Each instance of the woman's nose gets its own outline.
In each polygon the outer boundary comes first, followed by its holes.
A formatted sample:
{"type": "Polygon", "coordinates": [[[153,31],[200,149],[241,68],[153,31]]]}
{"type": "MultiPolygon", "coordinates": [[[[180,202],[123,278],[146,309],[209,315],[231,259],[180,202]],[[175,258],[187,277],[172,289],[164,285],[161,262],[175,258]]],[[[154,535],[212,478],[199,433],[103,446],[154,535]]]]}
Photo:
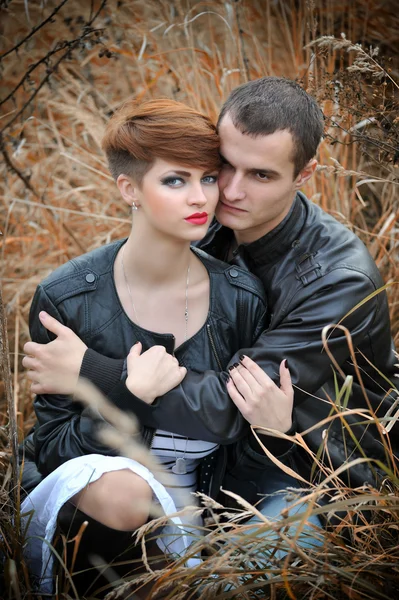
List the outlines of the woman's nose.
{"type": "Polygon", "coordinates": [[[188,203],[191,205],[197,205],[202,206],[206,204],[207,202],[207,198],[203,189],[201,185],[197,186],[192,190],[190,196],[189,194],[188,203]]]}

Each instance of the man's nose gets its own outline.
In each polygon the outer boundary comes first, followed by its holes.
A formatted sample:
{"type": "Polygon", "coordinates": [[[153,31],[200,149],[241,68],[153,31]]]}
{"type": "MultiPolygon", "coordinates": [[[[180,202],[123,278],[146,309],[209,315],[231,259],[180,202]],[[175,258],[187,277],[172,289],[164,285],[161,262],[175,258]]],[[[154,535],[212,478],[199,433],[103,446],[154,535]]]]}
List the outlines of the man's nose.
{"type": "Polygon", "coordinates": [[[221,191],[226,200],[230,202],[241,200],[245,198],[245,192],[242,188],[242,177],[237,173],[229,175],[225,175],[221,183],[220,188],[221,191]]]}

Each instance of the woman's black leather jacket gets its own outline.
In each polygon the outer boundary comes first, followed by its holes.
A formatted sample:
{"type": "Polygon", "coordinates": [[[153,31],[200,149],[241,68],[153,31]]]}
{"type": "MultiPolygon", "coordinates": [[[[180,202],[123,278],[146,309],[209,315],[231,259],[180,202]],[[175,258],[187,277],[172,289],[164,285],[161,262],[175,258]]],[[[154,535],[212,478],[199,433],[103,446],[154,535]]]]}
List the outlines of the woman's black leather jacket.
{"type": "MultiPolygon", "coordinates": [[[[210,281],[210,303],[208,317],[203,327],[175,351],[173,335],[152,333],[134,324],[124,312],[116,291],[113,275],[114,260],[123,242],[118,241],[72,260],[56,270],[38,286],[31,306],[30,325],[32,341],[48,343],[52,336],[41,324],[37,314],[43,309],[69,327],[94,351],[113,359],[118,366],[136,341],[141,341],[144,351],[154,345],[162,345],[171,353],[175,353],[180,363],[199,377],[207,370],[224,371],[230,359],[238,349],[252,346],[263,330],[266,316],[266,304],[262,285],[255,276],[238,267],[231,267],[197,249],[193,250],[208,270],[210,281]]],[[[97,419],[92,410],[66,396],[54,395],[38,395],[34,403],[37,421],[33,436],[27,442],[28,449],[34,441],[35,462],[42,476],[46,475],[71,458],[90,453],[117,454],[114,449],[105,447],[97,437],[97,419]]],[[[239,465],[245,455],[262,469],[269,462],[260,449],[248,426],[247,433],[228,455],[224,450],[213,459],[217,469],[205,469],[200,475],[201,489],[217,495],[227,462],[239,465]]],[[[129,411],[130,396],[122,382],[119,389],[115,389],[111,399],[121,409],[129,411]]],[[[151,444],[154,428],[142,427],[142,437],[147,445],[151,444]]],[[[33,484],[28,468],[22,484],[28,492],[33,484]]],[[[212,418],[218,418],[217,411],[212,418]]],[[[285,442],[284,452],[288,449],[285,442]]]]}
{"type": "MultiPolygon", "coordinates": [[[[251,244],[241,245],[234,251],[231,263],[247,269],[259,277],[267,297],[268,317],[266,328],[252,348],[244,347],[230,358],[230,364],[237,362],[239,353],[246,353],[276,381],[281,360],[287,359],[295,391],[295,414],[298,432],[309,430],[304,440],[316,455],[324,439],[328,444],[327,464],[337,468],[359,456],[355,434],[367,458],[387,462],[382,433],[356,412],[360,409],[383,418],[398,397],[393,391],[398,370],[391,333],[386,291],[377,292],[384,285],[377,266],[362,242],[355,234],[306,198],[302,193],[298,193],[289,214],[276,228],[251,244]],[[341,329],[330,330],[328,348],[340,369],[334,375],[330,356],[322,346],[322,328],[331,324],[343,324],[351,334],[350,343],[341,329]],[[345,418],[352,428],[350,433],[338,417],[329,425],[324,421],[332,411],[339,417],[345,406],[355,412],[345,418]],[[345,404],[337,400],[337,391],[348,377],[353,378],[351,392],[345,404]],[[353,366],[355,357],[359,371],[353,366]],[[351,346],[356,352],[351,356],[351,346]]],[[[221,444],[241,439],[248,425],[226,393],[222,374],[208,371],[198,378],[188,373],[182,383],[149,406],[132,395],[131,404],[143,424],[163,423],[163,428],[221,444]],[[224,418],[213,418],[220,413],[224,418]]],[[[205,251],[225,261],[230,258],[229,249],[234,241],[233,231],[214,222],[200,245],[205,251]]],[[[96,365],[110,376],[102,382],[111,389],[118,381],[122,366],[115,367],[111,383],[112,366],[101,362],[101,357],[91,357],[88,351],[81,366],[96,381],[99,375],[92,376],[96,365]]],[[[375,478],[367,463],[358,463],[350,472],[348,483],[354,487],[366,481],[374,482],[375,478]]],[[[306,479],[309,475],[310,462],[305,452],[295,452],[296,470],[306,479]]],[[[390,441],[397,453],[399,445],[399,421],[391,430],[390,441]]]]}

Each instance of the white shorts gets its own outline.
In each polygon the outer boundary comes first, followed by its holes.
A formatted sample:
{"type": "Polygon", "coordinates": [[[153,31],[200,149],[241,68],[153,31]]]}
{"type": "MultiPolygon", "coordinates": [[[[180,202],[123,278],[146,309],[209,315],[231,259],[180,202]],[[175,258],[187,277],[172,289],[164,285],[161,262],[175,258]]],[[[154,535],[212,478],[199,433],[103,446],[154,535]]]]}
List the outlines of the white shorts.
{"type": "MultiPolygon", "coordinates": [[[[125,469],[129,469],[143,478],[153,490],[154,500],[158,502],[166,515],[171,515],[177,511],[174,501],[163,485],[155,479],[153,473],[135,460],[123,457],[114,457],[92,454],[73,459],[63,464],[48,476],[26,497],[21,506],[22,523],[27,529],[25,537],[24,555],[28,562],[30,570],[40,581],[40,591],[44,593],[52,593],[52,576],[54,559],[51,547],[56,528],[58,513],[62,506],[76,494],[89,484],[97,480],[105,473],[125,469]]],[[[169,525],[163,529],[163,535],[157,539],[157,544],[163,551],[181,556],[185,553],[193,539],[184,534],[187,529],[179,517],[174,516],[169,519],[169,525]]],[[[199,563],[199,559],[191,558],[187,560],[187,566],[194,566],[199,563]]]]}

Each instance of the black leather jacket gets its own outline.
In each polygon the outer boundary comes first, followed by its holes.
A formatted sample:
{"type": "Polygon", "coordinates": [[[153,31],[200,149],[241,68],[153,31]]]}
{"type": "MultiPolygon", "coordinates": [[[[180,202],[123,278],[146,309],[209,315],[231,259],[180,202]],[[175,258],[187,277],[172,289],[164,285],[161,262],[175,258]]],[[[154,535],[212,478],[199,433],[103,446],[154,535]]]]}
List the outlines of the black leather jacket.
{"type": "MultiPolygon", "coordinates": [[[[266,309],[263,288],[255,276],[237,267],[231,267],[197,249],[193,249],[207,269],[210,277],[210,306],[206,323],[195,335],[175,350],[173,334],[153,334],[132,323],[125,313],[118,298],[113,277],[114,259],[123,242],[118,241],[72,260],[59,268],[38,286],[31,306],[30,323],[32,341],[43,343],[50,341],[52,335],[43,328],[38,318],[39,311],[44,310],[75,331],[94,353],[108,354],[108,369],[105,379],[111,377],[113,364],[120,365],[134,343],[140,339],[144,350],[156,344],[165,346],[168,352],[174,352],[180,363],[190,369],[192,380],[201,379],[205,370],[224,371],[232,354],[240,348],[252,346],[264,328],[266,309]]],[[[32,450],[32,439],[34,443],[35,462],[42,476],[46,475],[71,458],[90,453],[116,454],[116,451],[101,444],[97,438],[96,425],[100,417],[67,396],[42,395],[36,397],[34,404],[38,421],[33,434],[25,444],[25,449],[32,450]]],[[[227,467],[240,470],[244,459],[248,460],[253,469],[263,471],[270,462],[261,450],[247,424],[244,437],[227,452],[224,448],[211,460],[213,468],[204,468],[199,477],[201,490],[216,496],[227,467]]],[[[112,399],[118,407],[124,410],[131,410],[131,396],[123,382],[114,391],[112,399]]],[[[31,463],[24,472],[23,486],[27,492],[37,483],[39,475],[31,463]]],[[[148,427],[142,426],[142,438],[150,446],[157,423],[153,423],[148,427]]],[[[290,455],[291,445],[275,439],[274,452],[290,455]]],[[[213,412],[213,418],[222,419],[223,415],[213,412]]],[[[172,420],[180,417],[171,414],[172,420]]],[[[116,372],[119,379],[120,371],[117,367],[116,372]]]]}
{"type": "MultiPolygon", "coordinates": [[[[276,381],[279,363],[286,357],[295,389],[295,411],[298,431],[305,431],[329,415],[337,395],[330,359],[322,346],[322,331],[325,326],[339,323],[357,304],[384,285],[379,272],[363,243],[347,228],[307,199],[302,193],[298,193],[289,214],[279,226],[257,241],[237,248],[232,262],[249,270],[261,279],[266,294],[269,313],[265,330],[252,347],[245,346],[229,360],[232,365],[243,351],[256,362],[276,381]]],[[[371,408],[379,417],[384,416],[397,395],[388,393],[390,386],[378,371],[393,381],[396,368],[386,293],[382,291],[345,318],[341,323],[349,329],[365,389],[363,393],[350,356],[349,346],[343,333],[337,330],[330,335],[329,347],[345,376],[353,376],[352,393],[348,401],[348,408],[371,408]]],[[[150,406],[131,395],[131,406],[142,422],[151,427],[159,423],[165,428],[178,433],[225,444],[241,438],[247,427],[246,422],[231,401],[225,390],[223,374],[208,372],[201,375],[188,374],[183,383],[150,406]]],[[[356,444],[337,418],[328,430],[328,459],[336,469],[354,456],[356,444]]],[[[367,457],[385,459],[381,438],[374,426],[364,427],[362,417],[353,415],[348,419],[367,457]]],[[[215,222],[200,243],[203,250],[226,261],[234,233],[215,222]]],[[[349,483],[355,486],[374,479],[367,465],[360,464],[351,470],[349,483]]],[[[327,425],[323,425],[304,436],[313,453],[318,451],[327,425]]],[[[297,471],[308,477],[310,464],[303,453],[297,452],[295,456],[297,471]]],[[[106,371],[100,357],[92,357],[87,352],[82,369],[92,373],[96,362],[106,371]]],[[[394,449],[398,449],[398,424],[391,431],[391,439],[394,449]]],[[[110,387],[115,384],[122,367],[116,370],[105,383],[110,387]]],[[[338,386],[345,380],[337,375],[338,386]]]]}

